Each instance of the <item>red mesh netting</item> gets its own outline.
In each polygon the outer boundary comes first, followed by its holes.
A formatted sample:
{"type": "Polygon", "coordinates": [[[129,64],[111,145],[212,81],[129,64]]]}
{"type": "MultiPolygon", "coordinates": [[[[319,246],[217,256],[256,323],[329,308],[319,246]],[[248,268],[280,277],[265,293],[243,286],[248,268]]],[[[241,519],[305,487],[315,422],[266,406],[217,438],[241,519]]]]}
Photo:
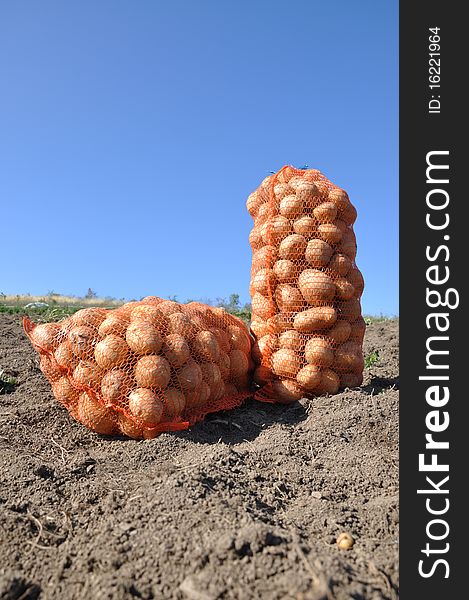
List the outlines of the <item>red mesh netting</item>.
{"type": "Polygon", "coordinates": [[[336,392],[342,387],[354,387],[362,384],[364,362],[362,348],[365,326],[361,313],[360,298],[364,288],[363,278],[355,263],[356,243],[353,227],[357,214],[345,191],[337,187],[317,170],[299,170],[287,166],[263,180],[259,188],[248,197],[247,208],[255,222],[249,238],[253,253],[250,290],[252,301],[252,318],[251,329],[256,339],[253,349],[253,358],[257,365],[254,375],[255,382],[262,387],[255,395],[258,400],[288,402],[304,397],[336,392]]]}
{"type": "Polygon", "coordinates": [[[221,309],[194,302],[183,304],[150,296],[139,302],[130,302],[117,309],[87,308],[58,323],[34,324],[24,317],[24,329],[34,347],[39,353],[41,370],[50,382],[56,399],[66,407],[74,418],[96,432],[103,434],[122,434],[134,438],[151,438],[162,432],[186,429],[209,413],[238,406],[248,397],[253,365],[251,357],[252,339],[247,327],[241,320],[221,309]]]}

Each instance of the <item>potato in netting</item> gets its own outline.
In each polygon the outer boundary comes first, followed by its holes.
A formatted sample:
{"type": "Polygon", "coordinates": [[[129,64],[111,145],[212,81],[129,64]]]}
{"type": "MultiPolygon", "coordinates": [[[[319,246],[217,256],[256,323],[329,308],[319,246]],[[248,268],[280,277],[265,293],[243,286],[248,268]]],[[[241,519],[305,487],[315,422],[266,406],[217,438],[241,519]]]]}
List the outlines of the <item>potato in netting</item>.
{"type": "Polygon", "coordinates": [[[362,384],[364,363],[362,349],[365,325],[361,312],[360,299],[364,286],[363,278],[355,263],[356,243],[353,227],[357,214],[346,192],[333,184],[317,170],[298,170],[288,165],[266,179],[247,199],[247,208],[255,223],[249,238],[253,254],[250,288],[252,303],[251,331],[255,338],[253,356],[255,364],[254,381],[259,387],[255,397],[260,400],[275,402],[289,402],[304,397],[335,393],[341,388],[358,386],[362,384]]]}
{"type": "Polygon", "coordinates": [[[28,318],[24,318],[24,328],[33,346],[40,354],[40,368],[50,383],[56,399],[64,405],[75,419],[99,434],[122,434],[132,438],[151,438],[164,431],[181,430],[204,418],[207,413],[237,407],[249,396],[253,365],[251,357],[252,338],[244,322],[224,310],[195,302],[183,304],[150,296],[139,302],[130,302],[117,309],[87,308],[58,323],[33,324],[28,318]]]}

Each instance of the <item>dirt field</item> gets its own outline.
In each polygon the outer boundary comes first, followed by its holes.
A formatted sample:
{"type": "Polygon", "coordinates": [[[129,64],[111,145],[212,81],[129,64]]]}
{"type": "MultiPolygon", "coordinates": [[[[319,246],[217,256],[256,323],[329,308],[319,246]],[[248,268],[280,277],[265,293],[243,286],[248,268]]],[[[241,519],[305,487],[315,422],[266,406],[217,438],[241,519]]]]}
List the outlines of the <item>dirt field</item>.
{"type": "Polygon", "coordinates": [[[378,322],[368,327],[364,355],[379,351],[379,361],[366,372],[364,388],[283,408],[251,401],[239,409],[210,416],[206,421],[183,433],[169,433],[145,442],[101,438],[75,423],[54,399],[47,382],[38,369],[38,358],[21,330],[19,317],[0,313],[0,367],[19,381],[16,388],[0,395],[0,599],[144,599],[219,600],[282,599],[308,600],[333,599],[393,599],[398,597],[398,321],[378,322]],[[352,550],[339,550],[335,542],[340,532],[350,532],[356,540],[352,550]]]}

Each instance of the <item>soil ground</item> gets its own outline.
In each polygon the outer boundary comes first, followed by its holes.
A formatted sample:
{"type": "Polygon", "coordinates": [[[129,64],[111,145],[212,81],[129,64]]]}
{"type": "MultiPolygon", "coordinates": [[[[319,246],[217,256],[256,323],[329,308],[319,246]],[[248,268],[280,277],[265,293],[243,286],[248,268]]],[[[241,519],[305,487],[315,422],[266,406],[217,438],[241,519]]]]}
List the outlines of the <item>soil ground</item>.
{"type": "Polygon", "coordinates": [[[53,397],[49,385],[39,370],[37,357],[22,331],[19,317],[0,313],[0,368],[17,379],[17,387],[8,387],[0,397],[0,599],[102,600],[107,599],[247,600],[396,599],[398,590],[398,321],[375,322],[368,327],[365,343],[365,356],[377,351],[379,360],[367,371],[363,388],[284,407],[250,401],[239,409],[212,415],[186,432],[163,434],[154,440],[138,441],[99,437],[71,419],[53,397]],[[356,541],[350,550],[340,550],[335,543],[340,532],[349,532],[356,541]]]}

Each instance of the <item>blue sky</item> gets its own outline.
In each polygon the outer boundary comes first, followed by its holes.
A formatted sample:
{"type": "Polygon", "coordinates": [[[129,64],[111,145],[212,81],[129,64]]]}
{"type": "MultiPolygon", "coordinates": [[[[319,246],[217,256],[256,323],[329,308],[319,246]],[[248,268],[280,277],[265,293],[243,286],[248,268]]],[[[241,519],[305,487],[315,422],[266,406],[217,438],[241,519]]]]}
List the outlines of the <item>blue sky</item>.
{"type": "Polygon", "coordinates": [[[52,291],[83,296],[90,286],[100,295],[131,299],[150,294],[210,300],[238,292],[243,302],[248,301],[251,254],[247,236],[253,223],[245,208],[245,199],[268,173],[288,164],[318,168],[336,184],[346,189],[357,210],[358,263],[367,282],[362,304],[366,314],[398,314],[398,2],[369,0],[220,2],[210,1],[109,0],[70,2],[40,0],[1,3],[0,10],[0,68],[3,75],[0,102],[0,188],[2,256],[0,292],[42,294],[52,291]]]}

